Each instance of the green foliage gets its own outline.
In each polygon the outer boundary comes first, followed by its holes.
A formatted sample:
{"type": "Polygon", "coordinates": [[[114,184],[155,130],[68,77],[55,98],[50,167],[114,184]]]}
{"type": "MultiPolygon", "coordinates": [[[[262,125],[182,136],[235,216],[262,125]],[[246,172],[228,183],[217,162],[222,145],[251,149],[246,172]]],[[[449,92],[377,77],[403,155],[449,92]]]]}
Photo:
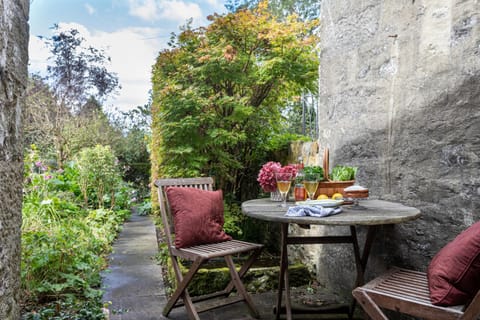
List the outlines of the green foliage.
{"type": "MultiPolygon", "coordinates": [[[[40,159],[36,149],[34,145],[25,157],[24,196],[23,204],[21,266],[22,296],[26,305],[23,319],[102,319],[100,281],[99,272],[107,265],[103,255],[110,251],[110,245],[118,233],[121,224],[130,212],[126,207],[109,210],[105,209],[89,210],[81,208],[81,192],[78,184],[79,168],[75,163],[70,163],[64,169],[56,170],[40,159]],[[39,307],[39,303],[47,303],[39,307]]],[[[131,189],[121,189],[117,191],[131,194],[131,189]]]]}
{"type": "Polygon", "coordinates": [[[127,112],[118,113],[110,116],[114,127],[120,129],[123,133],[121,143],[117,143],[112,146],[124,171],[123,175],[125,180],[134,184],[136,188],[143,195],[147,194],[150,177],[150,152],[149,147],[151,140],[150,125],[151,127],[150,104],[138,107],[127,112]]]}
{"type": "Polygon", "coordinates": [[[288,103],[283,113],[288,120],[287,126],[289,132],[303,135],[309,138],[310,141],[318,139],[318,120],[317,111],[318,99],[316,93],[305,93],[288,103]]]}
{"type": "Polygon", "coordinates": [[[324,172],[322,167],[318,166],[305,166],[303,172],[304,176],[304,180],[311,181],[322,181],[324,178],[324,172]]]}
{"type": "Polygon", "coordinates": [[[47,304],[42,308],[37,310],[33,310],[30,312],[23,314],[22,320],[104,320],[105,316],[100,299],[84,301],[73,296],[68,296],[62,301],[58,301],[47,304]]]}
{"type": "MultiPolygon", "coordinates": [[[[110,124],[109,120],[105,114],[101,111],[101,107],[97,104],[97,109],[82,113],[71,118],[65,122],[62,131],[62,136],[65,136],[63,147],[65,159],[71,159],[84,148],[93,148],[97,145],[108,146],[114,147],[123,144],[123,137],[121,131],[110,124]]],[[[91,104],[96,104],[96,101],[90,101],[91,104]]]]}
{"type": "Polygon", "coordinates": [[[315,90],[318,70],[318,61],[315,47],[318,39],[310,31],[316,27],[316,22],[299,22],[294,15],[281,22],[275,21],[262,2],[257,9],[240,11],[222,16],[216,15],[209,17],[212,22],[208,27],[193,29],[187,24],[180,35],[172,37],[169,49],[161,52],[154,67],[153,76],[152,130],[153,172],[164,177],[182,177],[208,175],[215,176],[216,187],[233,194],[239,199],[259,189],[255,179],[259,167],[271,153],[273,137],[284,135],[287,121],[283,116],[282,111],[289,97],[300,94],[306,90],[315,90]]]}
{"type": "Polygon", "coordinates": [[[137,214],[141,216],[150,215],[152,211],[152,203],[150,199],[151,198],[145,198],[141,203],[136,206],[137,214]]]}
{"type": "Polygon", "coordinates": [[[234,203],[230,203],[224,202],[224,225],[223,227],[226,233],[230,235],[236,239],[241,239],[243,234],[242,226],[245,219],[245,215],[241,211],[240,205],[234,203]]]}
{"type": "Polygon", "coordinates": [[[115,193],[116,187],[120,185],[121,177],[116,161],[117,161],[110,147],[97,145],[93,148],[83,148],[78,155],[79,183],[86,204],[88,204],[88,199],[96,199],[98,208],[102,208],[104,205],[104,196],[110,195],[110,201],[112,208],[115,203],[115,193]]]}

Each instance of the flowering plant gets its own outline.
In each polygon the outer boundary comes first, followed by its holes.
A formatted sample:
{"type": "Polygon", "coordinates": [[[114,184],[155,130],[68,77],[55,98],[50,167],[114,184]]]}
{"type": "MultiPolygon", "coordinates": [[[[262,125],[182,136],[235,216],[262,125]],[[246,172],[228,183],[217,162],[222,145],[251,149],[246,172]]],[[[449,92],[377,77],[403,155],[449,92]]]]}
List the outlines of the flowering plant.
{"type": "Polygon", "coordinates": [[[260,170],[257,179],[263,191],[268,192],[273,192],[277,190],[275,173],[291,173],[295,177],[297,172],[297,168],[293,165],[287,165],[282,167],[279,162],[270,161],[264,164],[260,170]]]}

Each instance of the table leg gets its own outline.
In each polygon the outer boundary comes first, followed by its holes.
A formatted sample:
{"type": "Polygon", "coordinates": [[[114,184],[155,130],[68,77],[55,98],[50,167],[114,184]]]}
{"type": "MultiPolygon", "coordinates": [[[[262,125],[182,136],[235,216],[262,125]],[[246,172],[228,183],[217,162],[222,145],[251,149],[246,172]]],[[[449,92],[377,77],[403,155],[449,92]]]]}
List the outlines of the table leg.
{"type": "Polygon", "coordinates": [[[288,223],[281,223],[281,252],[280,263],[279,280],[277,300],[276,311],[276,319],[278,320],[280,318],[282,298],[283,298],[283,288],[285,287],[286,320],[292,320],[291,310],[290,295],[290,291],[288,273],[288,254],[287,247],[288,227],[288,223]]]}
{"type": "MultiPolygon", "coordinates": [[[[364,275],[370,252],[373,242],[375,236],[379,226],[373,225],[368,227],[367,234],[363,249],[362,255],[360,255],[360,250],[358,242],[357,234],[355,226],[350,226],[353,248],[354,246],[354,254],[357,272],[357,275],[354,288],[363,285],[365,282],[364,275]]],[[[356,306],[356,301],[357,300],[353,299],[350,309],[349,319],[352,319],[353,317],[354,310],[356,306]]]]}

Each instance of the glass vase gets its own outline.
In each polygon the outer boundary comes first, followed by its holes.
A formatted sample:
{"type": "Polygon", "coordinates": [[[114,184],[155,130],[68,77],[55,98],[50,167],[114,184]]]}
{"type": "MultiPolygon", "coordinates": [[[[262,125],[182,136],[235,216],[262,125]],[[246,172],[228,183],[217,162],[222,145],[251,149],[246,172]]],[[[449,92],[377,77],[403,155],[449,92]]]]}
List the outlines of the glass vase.
{"type": "Polygon", "coordinates": [[[282,201],[282,197],[280,192],[277,190],[273,192],[270,192],[270,199],[271,201],[280,202],[282,201]]]}

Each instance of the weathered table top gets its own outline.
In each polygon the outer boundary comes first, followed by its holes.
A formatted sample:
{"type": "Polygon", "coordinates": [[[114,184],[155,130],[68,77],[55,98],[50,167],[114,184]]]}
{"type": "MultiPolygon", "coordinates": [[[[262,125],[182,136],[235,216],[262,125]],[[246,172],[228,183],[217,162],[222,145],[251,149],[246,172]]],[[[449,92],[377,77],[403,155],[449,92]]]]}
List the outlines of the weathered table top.
{"type": "Polygon", "coordinates": [[[287,204],[287,208],[279,206],[280,202],[272,202],[269,198],[250,200],[242,203],[242,210],[244,214],[250,217],[263,220],[282,223],[312,224],[323,225],[372,225],[395,224],[417,219],[421,214],[420,210],[416,208],[405,206],[399,203],[380,200],[361,200],[360,205],[366,209],[358,210],[351,209],[351,205],[342,205],[343,212],[335,215],[321,218],[317,217],[293,217],[285,216],[288,207],[296,205],[292,202],[287,204]]]}

